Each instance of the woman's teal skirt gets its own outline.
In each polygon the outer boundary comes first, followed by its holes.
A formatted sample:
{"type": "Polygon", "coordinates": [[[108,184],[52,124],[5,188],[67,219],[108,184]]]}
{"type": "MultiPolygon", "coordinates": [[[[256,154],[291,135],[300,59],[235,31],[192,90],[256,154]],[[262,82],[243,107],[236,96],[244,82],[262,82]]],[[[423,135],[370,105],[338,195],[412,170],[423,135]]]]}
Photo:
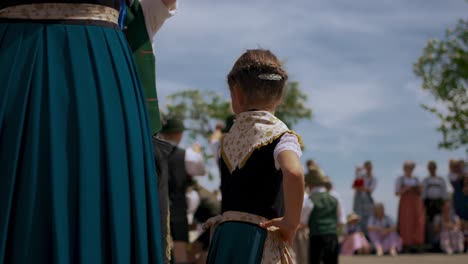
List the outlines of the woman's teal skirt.
{"type": "Polygon", "coordinates": [[[124,36],[121,31],[97,26],[27,23],[2,23],[0,25],[0,263],[16,263],[20,264],[39,263],[123,263],[161,263],[162,257],[155,167],[144,98],[138,75],[124,36]]]}
{"type": "Polygon", "coordinates": [[[243,222],[233,222],[224,222],[217,227],[215,231],[210,245],[207,263],[210,264],[260,264],[262,260],[264,246],[267,234],[266,230],[254,224],[243,222]]]}

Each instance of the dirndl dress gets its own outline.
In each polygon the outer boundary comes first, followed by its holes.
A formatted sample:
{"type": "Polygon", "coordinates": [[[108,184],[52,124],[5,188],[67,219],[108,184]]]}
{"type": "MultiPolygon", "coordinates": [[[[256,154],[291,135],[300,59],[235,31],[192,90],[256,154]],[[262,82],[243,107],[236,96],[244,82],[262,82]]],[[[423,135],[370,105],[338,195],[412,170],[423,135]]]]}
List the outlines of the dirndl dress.
{"type": "Polygon", "coordinates": [[[27,0],[3,0],[0,6],[0,257],[0,263],[162,263],[162,256],[156,174],[144,95],[133,59],[124,36],[116,24],[120,1],[76,0],[65,3],[40,3],[52,1],[31,0],[35,5],[26,4],[27,0]],[[106,6],[100,2],[112,3],[106,6]]]}

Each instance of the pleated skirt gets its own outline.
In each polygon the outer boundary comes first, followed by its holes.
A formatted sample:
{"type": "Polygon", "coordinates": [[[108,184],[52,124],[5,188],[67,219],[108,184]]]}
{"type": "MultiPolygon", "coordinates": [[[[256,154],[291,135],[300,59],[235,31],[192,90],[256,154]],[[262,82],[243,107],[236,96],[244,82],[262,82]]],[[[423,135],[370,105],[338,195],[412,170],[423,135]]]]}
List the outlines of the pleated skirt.
{"type": "Polygon", "coordinates": [[[157,181],[144,97],[138,75],[124,36],[119,30],[96,26],[30,23],[10,23],[0,22],[0,263],[123,263],[162,263],[162,257],[158,205],[157,181]]]}
{"type": "Polygon", "coordinates": [[[257,225],[249,223],[231,221],[220,224],[215,231],[210,245],[207,264],[261,264],[267,232],[267,231],[257,225]]]}

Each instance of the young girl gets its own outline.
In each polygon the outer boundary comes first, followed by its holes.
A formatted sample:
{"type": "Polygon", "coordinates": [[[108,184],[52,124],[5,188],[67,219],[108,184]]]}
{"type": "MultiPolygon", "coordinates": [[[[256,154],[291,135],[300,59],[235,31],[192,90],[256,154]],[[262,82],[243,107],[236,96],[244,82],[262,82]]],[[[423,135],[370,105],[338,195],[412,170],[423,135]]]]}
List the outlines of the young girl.
{"type": "Polygon", "coordinates": [[[453,214],[450,200],[446,200],[442,208],[441,214],[435,216],[434,221],[434,232],[439,233],[440,237],[440,246],[443,251],[450,255],[454,253],[462,253],[464,249],[464,236],[461,230],[460,218],[457,215],[453,214]]]}
{"type": "Polygon", "coordinates": [[[364,235],[361,231],[359,227],[359,222],[361,221],[361,217],[355,213],[351,213],[347,218],[347,222],[346,227],[343,244],[341,252],[344,255],[353,255],[354,253],[361,254],[370,254],[370,247],[369,243],[364,235]]]}
{"type": "Polygon", "coordinates": [[[287,76],[276,56],[267,50],[247,50],[236,62],[228,76],[228,82],[231,94],[233,110],[236,114],[236,119],[232,128],[225,136],[221,144],[222,200],[222,215],[208,220],[205,227],[211,227],[213,232],[207,263],[279,263],[294,263],[286,246],[293,241],[300,219],[304,193],[304,180],[303,171],[299,158],[301,154],[300,138],[281,121],[274,116],[275,110],[280,103],[284,93],[287,76]]]}
{"type": "Polygon", "coordinates": [[[360,166],[356,167],[356,171],[355,172],[356,176],[352,186],[353,189],[355,189],[364,187],[364,181],[362,173],[362,167],[358,167],[360,166]]]}

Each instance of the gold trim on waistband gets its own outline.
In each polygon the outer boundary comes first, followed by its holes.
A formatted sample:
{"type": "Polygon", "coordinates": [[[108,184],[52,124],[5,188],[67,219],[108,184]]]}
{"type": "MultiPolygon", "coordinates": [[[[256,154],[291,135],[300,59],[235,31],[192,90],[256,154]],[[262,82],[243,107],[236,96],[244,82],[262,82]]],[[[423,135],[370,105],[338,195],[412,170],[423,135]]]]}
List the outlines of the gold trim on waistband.
{"type": "Polygon", "coordinates": [[[58,3],[42,3],[40,4],[29,4],[13,6],[0,9],[0,18],[13,19],[38,20],[93,20],[110,22],[118,25],[119,11],[113,8],[105,6],[89,4],[58,3]]]}

